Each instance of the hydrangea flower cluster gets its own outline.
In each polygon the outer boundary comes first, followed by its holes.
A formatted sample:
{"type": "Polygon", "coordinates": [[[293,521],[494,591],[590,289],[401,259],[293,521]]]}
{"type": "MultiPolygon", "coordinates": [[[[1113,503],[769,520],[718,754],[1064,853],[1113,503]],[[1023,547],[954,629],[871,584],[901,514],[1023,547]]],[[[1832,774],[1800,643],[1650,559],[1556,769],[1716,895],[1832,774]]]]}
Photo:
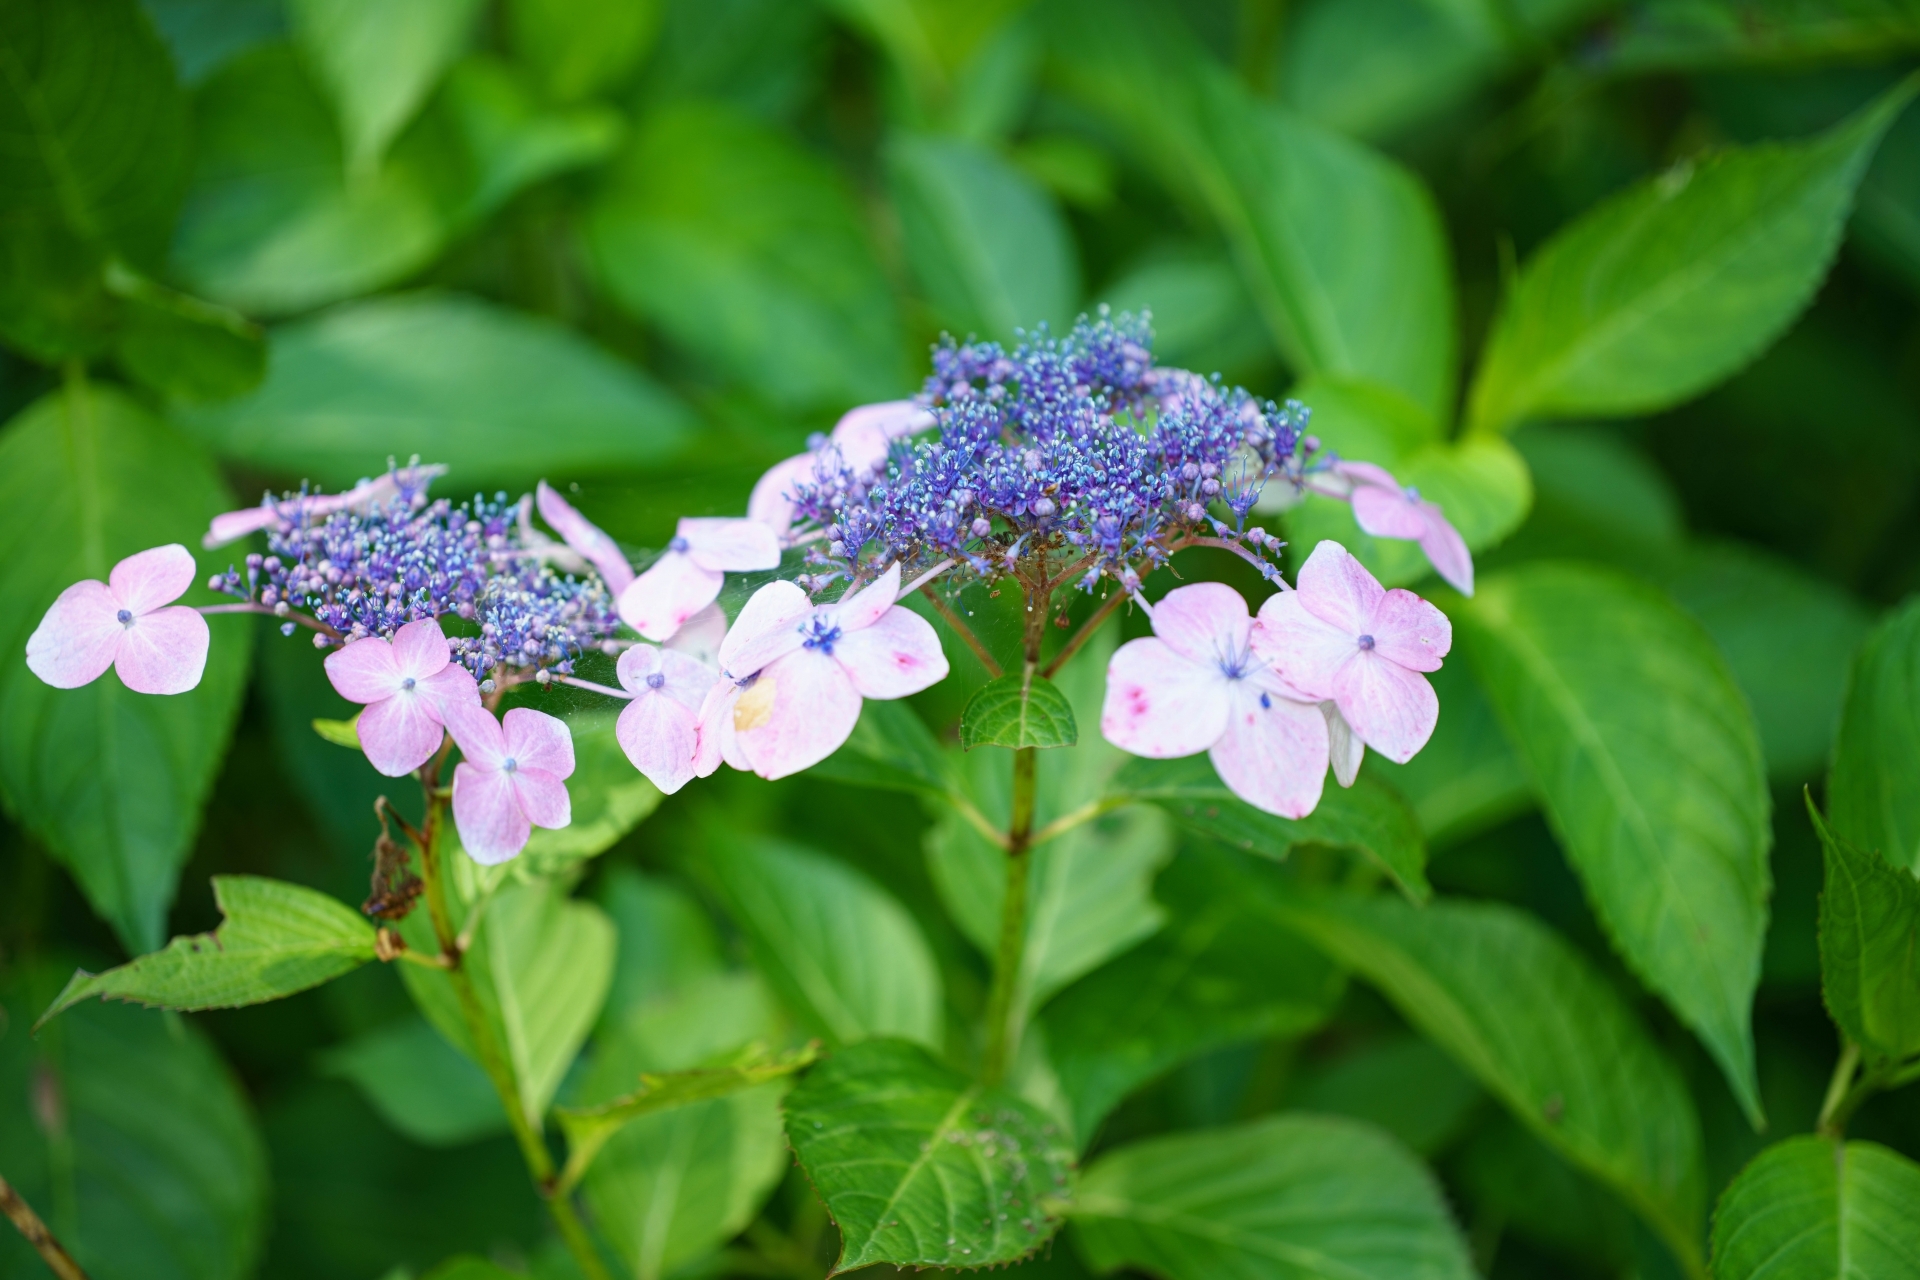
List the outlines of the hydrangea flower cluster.
{"type": "MultiPolygon", "coordinates": [[[[483,681],[500,667],[572,674],[574,661],[584,651],[603,648],[619,627],[612,597],[600,576],[561,574],[549,562],[545,540],[530,536],[526,500],[509,504],[504,493],[459,505],[427,498],[427,483],[445,468],[415,466],[360,485],[347,502],[303,494],[265,501],[262,507],[221,517],[205,541],[217,546],[242,519],[268,534],[268,553],[245,556],[245,573],[234,567],[210,582],[211,587],[287,618],[297,609],[317,624],[316,646],[324,648],[371,636],[390,638],[408,623],[451,615],[474,625],[473,633],[448,636],[454,660],[483,681]]],[[[290,635],[296,622],[288,620],[281,629],[290,635]]]]}
{"type": "MultiPolygon", "coordinates": [[[[636,768],[669,794],[725,764],[773,779],[813,766],[848,740],[865,699],[898,699],[926,689],[949,673],[937,631],[900,602],[933,581],[1017,581],[1031,616],[1025,658],[1031,676],[1058,588],[1119,585],[1081,634],[1127,600],[1148,614],[1154,634],[1123,645],[1111,660],[1101,730],[1115,746],[1152,758],[1209,753],[1224,783],[1253,806],[1296,819],[1316,807],[1327,771],[1350,786],[1368,747],[1402,762],[1426,744],[1439,710],[1427,680],[1452,643],[1446,616],[1407,590],[1386,591],[1342,546],[1323,541],[1290,588],[1275,562],[1282,544],[1247,517],[1269,483],[1349,501],[1366,532],[1419,541],[1442,577],[1471,593],[1472,557],[1440,507],[1377,466],[1331,456],[1306,431],[1310,412],[1153,363],[1146,320],[1103,315],[1058,338],[1041,331],[1015,345],[943,342],[919,397],[854,409],[804,454],[777,464],[752,490],[746,518],[688,518],[645,570],[543,481],[535,495],[454,504],[426,493],[441,467],[410,465],[333,496],[302,491],[215,518],[206,546],[264,531],[268,547],[210,582],[240,603],[195,609],[171,605],[193,581],[192,557],[179,545],[143,552],[60,595],[27,645],[29,667],[55,687],[84,685],[113,666],[135,691],[178,694],[197,685],[210,642],[201,612],[258,612],[313,629],[336,691],[360,705],[360,745],[381,773],[437,779],[451,742],[463,753],[452,786],[453,816],[469,854],[486,863],[514,857],[535,827],[567,825],[573,753],[566,722],[524,706],[496,719],[499,700],[515,684],[563,682],[627,702],[614,736],[636,768]],[[1252,563],[1278,590],[1255,610],[1222,583],[1183,585],[1150,604],[1141,579],[1182,547],[1224,547],[1252,563]],[[762,586],[730,622],[716,603],[725,574],[774,570],[793,547],[805,547],[806,573],[762,586]],[[580,678],[575,660],[591,651],[618,655],[616,688],[580,678]],[[558,538],[533,526],[534,506],[558,538]]],[[[996,669],[965,623],[936,597],[932,606],[996,669]]]]}

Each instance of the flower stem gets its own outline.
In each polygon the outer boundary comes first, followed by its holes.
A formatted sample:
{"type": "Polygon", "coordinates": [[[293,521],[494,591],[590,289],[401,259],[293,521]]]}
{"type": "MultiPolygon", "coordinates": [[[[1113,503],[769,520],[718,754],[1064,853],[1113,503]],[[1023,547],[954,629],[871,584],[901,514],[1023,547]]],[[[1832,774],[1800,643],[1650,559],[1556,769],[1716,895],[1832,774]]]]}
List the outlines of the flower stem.
{"type": "Polygon", "coordinates": [[[0,1209],[38,1253],[54,1274],[62,1280],[88,1280],[87,1274],[74,1260],[35,1212],[4,1179],[0,1176],[0,1209]]]}
{"type": "Polygon", "coordinates": [[[1007,838],[1006,880],[1001,913],[1001,922],[987,1011],[987,1042],[981,1069],[982,1082],[992,1087],[1002,1082],[1019,1041],[1020,992],[1026,940],[1030,873],[1030,849],[1035,802],[1037,753],[1035,748],[1021,748],[1015,753],[1011,818],[1007,838]]]}
{"type": "Polygon", "coordinates": [[[554,1195],[556,1170],[545,1140],[526,1115],[513,1073],[489,1023],[472,978],[463,963],[464,950],[456,933],[447,899],[444,870],[439,857],[448,801],[437,783],[437,767],[422,773],[427,812],[419,842],[425,897],[448,977],[452,983],[476,1057],[497,1093],[537,1192],[545,1199],[555,1225],[586,1280],[612,1279],[567,1194],[554,1195]]]}
{"type": "Polygon", "coordinates": [[[1114,589],[1108,597],[1082,625],[1040,673],[1045,678],[1051,678],[1092,636],[1113,612],[1130,597],[1126,591],[1114,589]]]}
{"type": "Polygon", "coordinates": [[[931,606],[968,647],[986,671],[990,678],[998,678],[1003,675],[1002,668],[972,629],[949,604],[935,593],[930,591],[925,593],[925,598],[931,606]]]}

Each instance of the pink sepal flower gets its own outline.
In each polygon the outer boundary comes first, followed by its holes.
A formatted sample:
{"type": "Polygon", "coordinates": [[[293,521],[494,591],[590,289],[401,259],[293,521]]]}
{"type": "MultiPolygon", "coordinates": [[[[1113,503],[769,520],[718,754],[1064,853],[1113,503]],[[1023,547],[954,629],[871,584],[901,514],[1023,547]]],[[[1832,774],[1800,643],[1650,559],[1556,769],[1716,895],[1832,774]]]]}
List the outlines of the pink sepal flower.
{"type": "Polygon", "coordinates": [[[1275,595],[1263,604],[1252,638],[1253,649],[1289,682],[1312,698],[1331,700],[1359,740],[1395,762],[1404,763],[1426,744],[1438,720],[1438,697],[1421,673],[1437,670],[1451,646],[1451,625],[1444,613],[1407,590],[1387,590],[1340,544],[1323,540],[1300,569],[1297,591],[1275,595]]]}
{"type": "MultiPolygon", "coordinates": [[[[876,469],[886,460],[891,441],[932,427],[933,414],[912,400],[861,405],[845,414],[835,426],[828,440],[846,466],[856,473],[876,469]]],[[[748,517],[765,523],[783,538],[789,533],[796,513],[791,493],[795,485],[813,481],[819,453],[814,451],[777,462],[754,486],[748,502],[748,517]]]]}
{"type": "Polygon", "coordinates": [[[1330,760],[1336,779],[1343,788],[1350,788],[1354,783],[1364,759],[1365,744],[1353,731],[1332,700],[1322,700],[1318,705],[1327,724],[1330,760]]]}
{"type": "Polygon", "coordinates": [[[621,685],[634,696],[616,720],[616,738],[635,767],[664,794],[673,794],[695,776],[695,756],[698,743],[698,714],[707,695],[719,679],[716,670],[675,649],[638,644],[621,654],[616,672],[621,685]]]}
{"type": "Polygon", "coordinates": [[[721,761],[770,779],[798,772],[833,754],[853,732],[863,698],[895,699],[923,690],[947,676],[948,665],[932,627],[922,617],[894,604],[901,586],[897,563],[873,583],[843,600],[817,606],[792,582],[769,583],[750,599],[720,649],[722,677],[702,704],[696,773],[709,775],[721,761]]]}
{"type": "Polygon", "coordinates": [[[221,514],[212,519],[209,531],[203,538],[203,546],[212,549],[270,527],[301,517],[322,519],[342,510],[365,510],[384,505],[402,492],[423,490],[429,481],[448,471],[444,463],[414,466],[363,482],[352,489],[339,494],[315,495],[268,501],[259,506],[221,514]]]}
{"type": "Polygon", "coordinates": [[[501,722],[479,704],[448,707],[447,726],[464,757],[453,772],[452,809],[463,847],[475,861],[488,866],[512,859],[526,846],[532,827],[563,828],[571,823],[570,800],[564,781],[574,771],[575,756],[567,723],[530,708],[511,708],[501,722]]]}
{"type": "Polygon", "coordinates": [[[183,545],[171,544],[127,556],[111,569],[107,583],[87,579],[62,591],[26,644],[27,666],[45,683],[65,690],[89,684],[112,666],[128,689],[144,694],[176,694],[195,688],[202,678],[210,642],[209,625],[196,609],[171,603],[187,591],[196,577],[195,560],[183,545]]]}
{"type": "Polygon", "coordinates": [[[664,648],[686,655],[713,671],[719,670],[719,650],[728,632],[728,621],[725,613],[717,603],[712,603],[689,617],[673,635],[662,644],[664,648]]]}
{"type": "Polygon", "coordinates": [[[583,516],[543,480],[536,487],[536,504],[543,519],[558,533],[569,547],[597,570],[611,592],[617,596],[634,581],[635,576],[624,555],[612,538],[583,516]]]}
{"type": "Polygon", "coordinates": [[[655,564],[636,578],[618,595],[618,609],[623,620],[647,640],[667,640],[693,615],[717,599],[726,572],[750,572],[778,568],[781,556],[778,538],[768,525],[752,519],[684,518],[678,522],[676,534],[655,564]]]}
{"type": "Polygon", "coordinates": [[[1243,597],[1222,583],[1200,583],[1171,590],[1151,611],[1154,634],[1122,645],[1110,661],[1100,729],[1109,742],[1132,754],[1167,759],[1207,751],[1220,777],[1234,793],[1260,809],[1293,819],[1312,813],[1321,795],[1330,757],[1327,723],[1316,703],[1267,667],[1249,646],[1254,624],[1243,597]]]}
{"type": "Polygon", "coordinates": [[[464,668],[452,663],[449,645],[437,621],[424,618],[399,627],[391,642],[374,635],[356,640],[328,655],[323,665],[335,690],[345,699],[366,705],[358,720],[357,730],[363,751],[378,772],[394,778],[417,770],[441,747],[448,708],[480,705],[481,699],[475,680],[464,668]]]}
{"type": "Polygon", "coordinates": [[[1465,542],[1437,504],[1423,498],[1415,487],[1403,486],[1386,470],[1369,462],[1335,462],[1332,471],[1352,485],[1350,499],[1359,528],[1373,536],[1417,541],[1440,576],[1467,596],[1473,595],[1473,561],[1465,542]]]}

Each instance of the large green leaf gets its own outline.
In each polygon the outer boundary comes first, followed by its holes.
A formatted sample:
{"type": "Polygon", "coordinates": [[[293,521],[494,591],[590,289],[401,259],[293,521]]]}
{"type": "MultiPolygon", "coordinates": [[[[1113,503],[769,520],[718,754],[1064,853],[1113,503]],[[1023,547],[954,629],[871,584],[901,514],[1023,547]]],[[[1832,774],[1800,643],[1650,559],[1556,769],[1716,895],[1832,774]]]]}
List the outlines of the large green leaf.
{"type": "Polygon", "coordinates": [[[1325,125],[1359,137],[1387,138],[1415,127],[1435,113],[1453,107],[1505,70],[1512,56],[1509,12],[1484,3],[1435,3],[1430,0],[1323,0],[1302,5],[1289,22],[1279,59],[1279,82],[1284,98],[1292,108],[1325,125]]]}
{"type": "Polygon", "coordinates": [[[289,9],[302,50],[332,102],[340,127],[348,173],[356,179],[375,172],[391,141],[422,106],[435,83],[460,52],[481,7],[479,0],[289,0],[289,9]]]}
{"type": "MultiPolygon", "coordinates": [[[[596,1223],[635,1280],[657,1280],[733,1237],[751,1220],[789,1162],[781,1140],[779,1101],[785,1083],[775,1079],[749,1089],[634,1118],[614,1132],[588,1168],[582,1188],[596,1223]]],[[[678,1072],[735,1057],[743,1047],[775,1036],[771,1001],[753,975],[712,975],[689,982],[671,996],[630,1011],[613,1033],[599,1038],[577,1095],[584,1106],[604,1105],[630,1093],[645,1073],[678,1072]]]]}
{"type": "Polygon", "coordinates": [[[213,876],[214,898],[224,920],[214,933],[175,938],[165,949],[97,975],[78,970],[41,1018],[41,1023],[80,1001],[97,996],[178,1010],[229,1008],[279,999],[331,980],[374,958],[374,932],[365,919],[335,899],[303,886],[259,876],[213,876]]]}
{"type": "Polygon", "coordinates": [[[1920,600],[1917,596],[1880,624],[1860,649],[1849,678],[1828,787],[1831,818],[1838,835],[1857,847],[1878,853],[1895,866],[1920,873],[1920,600]]]}
{"type": "Polygon", "coordinates": [[[969,750],[979,746],[997,746],[1011,749],[1071,747],[1077,740],[1077,726],[1070,703],[1053,683],[1035,674],[1010,674],[991,681],[976,692],[963,711],[960,726],[961,748],[969,750]]]}
{"type": "Polygon", "coordinates": [[[1410,1153],[1368,1125],[1331,1117],[1279,1115],[1232,1128],[1162,1137],[1124,1146],[1106,1155],[1087,1170],[1071,1214],[1076,1242],[1097,1272],[1129,1267],[1173,1280],[1207,1280],[1228,1274],[1248,1280],[1308,1280],[1317,1276],[1350,1280],[1470,1280],[1476,1273],[1434,1177],[1410,1153]]]}
{"type": "Polygon", "coordinates": [[[1834,835],[1807,797],[1808,812],[1824,851],[1825,883],[1821,896],[1819,937],[1823,992],[1827,1008],[1850,1042],[1862,1048],[1872,1059],[1898,1061],[1920,1052],[1920,882],[1907,870],[1891,866],[1876,854],[1859,850],[1834,835]]]}
{"type": "Polygon", "coordinates": [[[1822,1138],[1802,1137],[1780,1142],[1757,1157],[1726,1190],[1716,1210],[1713,1237],[1714,1280],[1907,1280],[1920,1276],[1920,1230],[1912,1208],[1920,1199],[1920,1166],[1884,1146],[1863,1142],[1836,1143],[1822,1138]]]}
{"type": "Polygon", "coordinates": [[[317,1064],[323,1073],[351,1081],[387,1124],[411,1140],[426,1146],[459,1146],[507,1129],[508,1123],[495,1090],[483,1071],[420,1016],[407,1016],[327,1049],[317,1064]]]}
{"type": "Polygon", "coordinates": [[[943,1032],[942,990],[937,966],[913,919],[892,897],[857,871],[838,860],[772,838],[716,840],[700,859],[700,870],[715,885],[731,916],[752,942],[759,966],[797,1017],[832,1043],[846,1044],[874,1036],[899,1036],[938,1046],[943,1032]]]}
{"type": "Polygon", "coordinates": [[[1482,430],[1507,429],[1532,416],[1644,413],[1685,400],[1733,373],[1778,337],[1809,301],[1837,249],[1856,187],[1882,135],[1915,91],[1909,81],[1814,142],[1735,149],[1673,169],[1595,208],[1555,236],[1527,263],[1495,323],[1471,397],[1470,423],[1482,430]]]}
{"type": "Polygon", "coordinates": [[[1299,1036],[1324,1021],[1345,990],[1344,975],[1290,932],[1272,928],[1270,919],[1245,901],[1246,883],[1230,853],[1191,847],[1166,868],[1155,885],[1156,896],[1171,912],[1163,930],[1066,989],[1049,1005],[1043,1018],[1052,1065],[1071,1106],[1075,1134],[1084,1148],[1107,1113],[1133,1090],[1190,1057],[1226,1045],[1260,1039],[1299,1036]]]}
{"type": "MultiPolygon", "coordinates": [[[[598,1015],[610,984],[616,949],[614,931],[604,912],[591,903],[568,899],[559,884],[547,880],[506,884],[484,902],[473,944],[463,957],[492,1033],[511,1070],[525,1119],[536,1129],[598,1015]]],[[[403,978],[423,1013],[450,1042],[474,1058],[472,1041],[450,981],[440,972],[411,964],[400,967],[403,978]]],[[[433,951],[431,928],[419,910],[405,920],[403,934],[416,949],[433,951]]]]}
{"type": "Polygon", "coordinates": [[[650,113],[615,166],[586,220],[586,241],[599,278],[618,305],[657,325],[680,346],[783,406],[834,406],[897,395],[904,389],[903,350],[892,298],[853,198],[834,171],[773,128],[716,105],[675,105],[650,113]]]}
{"type": "Polygon", "coordinates": [[[131,377],[167,398],[177,400],[219,399],[249,391],[263,377],[267,358],[264,335],[259,328],[231,310],[165,288],[116,263],[106,268],[106,287],[119,304],[113,353],[117,362],[131,377]]]}
{"type": "MultiPolygon", "coordinates": [[[[164,698],[133,694],[111,673],[78,690],[54,690],[19,662],[27,638],[62,590],[81,579],[105,580],[118,559],[169,542],[195,546],[213,515],[237,505],[203,454],[119,391],[80,383],[42,399],[19,415],[0,436],[0,613],[7,619],[0,649],[13,657],[0,666],[0,789],[9,811],[71,870],[88,900],[133,954],[155,950],[163,942],[166,911],[237,714],[248,671],[253,628],[244,618],[211,618],[212,646],[203,682],[189,693],[164,698]]],[[[218,599],[196,586],[186,601],[218,599]]],[[[203,562],[203,570],[226,566],[225,555],[203,562]]]]}
{"type": "Polygon", "coordinates": [[[890,188],[901,222],[908,261],[938,323],[952,332],[1010,341],[1017,331],[1048,322],[1057,329],[1071,320],[1081,297],[1076,251],[1064,220],[1048,196],[1033,180],[985,147],[961,139],[908,134],[895,138],[886,150],[890,188]]]}
{"type": "Polygon", "coordinates": [[[1349,1049],[1343,1046],[1332,1057],[1317,1054],[1288,1085],[1285,1097],[1287,1109],[1342,1116],[1372,1124],[1424,1158],[1438,1156],[1479,1120],[1486,1095],[1475,1080],[1431,1041],[1407,1033],[1365,1040],[1349,1049]]]}
{"type": "Polygon", "coordinates": [[[1767,925],[1769,800],[1757,733],[1745,701],[1707,636],[1656,591],[1608,570],[1548,562],[1523,567],[1485,581],[1475,599],[1452,609],[1468,657],[1538,790],[1554,827],[1616,947],[1631,967],[1703,1039],[1752,1121],[1761,1122],[1750,1018],[1767,925]]]}
{"type": "Polygon", "coordinates": [[[464,208],[465,219],[473,222],[490,216],[518,192],[556,174],[602,161],[616,149],[625,129],[622,117],[609,107],[590,105],[555,110],[546,105],[524,76],[500,60],[473,55],[450,70],[439,103],[460,136],[472,165],[472,183],[464,208]]]}
{"type": "Polygon", "coordinates": [[[723,971],[720,941],[713,921],[688,891],[665,879],[644,875],[629,866],[617,865],[606,868],[598,877],[596,898],[616,926],[618,949],[612,982],[603,1012],[603,1027],[612,1025],[634,1009],[655,1000],[671,998],[689,983],[723,971]]]}
{"type": "Polygon", "coordinates": [[[1073,1151],[1061,1128],[1033,1106],[1010,1094],[982,1087],[906,1042],[875,1040],[837,1052],[807,1074],[786,1100],[787,1134],[796,1156],[841,1233],[841,1252],[830,1276],[882,1261],[903,1265],[979,1268],[1020,1260],[1044,1245],[1056,1229],[1059,1204],[1069,1196],[1073,1151]]]}
{"type": "Polygon", "coordinates": [[[294,312],[391,285],[418,271],[441,252],[455,229],[472,181],[456,135],[431,113],[400,141],[375,170],[349,178],[329,106],[289,44],[273,44],[250,50],[220,68],[196,93],[195,171],[174,244],[174,263],[196,292],[255,314],[294,312]]]}
{"type": "Polygon", "coordinates": [[[1432,895],[1425,875],[1426,849],[1417,819],[1404,800],[1369,769],[1349,789],[1328,785],[1315,812],[1297,821],[1269,814],[1240,799],[1221,781],[1208,758],[1198,755],[1175,760],[1132,759],[1113,776],[1111,795],[1155,803],[1192,830],[1233,847],[1277,860],[1285,858],[1297,845],[1322,845],[1355,850],[1370,859],[1415,901],[1424,901],[1432,895]]]}
{"type": "Polygon", "coordinates": [[[1278,916],[1381,990],[1414,1026],[1447,1051],[1548,1145],[1610,1186],[1639,1211],[1683,1260],[1697,1261],[1704,1190],[1699,1120],[1679,1074],[1623,1000],[1563,939],[1509,906],[1440,901],[1420,910],[1390,897],[1341,897],[1279,903],[1278,916]]]}
{"type": "Polygon", "coordinates": [[[511,0],[506,9],[513,45],[521,60],[534,69],[549,97],[569,103],[618,86],[646,53],[657,33],[665,4],[660,0],[511,0]]]}
{"type": "MultiPolygon", "coordinates": [[[[94,1004],[64,1016],[35,1039],[28,1034],[35,1007],[51,993],[51,987],[30,991],[18,967],[4,994],[5,1026],[0,1031],[0,1171],[35,1208],[94,1280],[244,1280],[254,1274],[269,1219],[266,1154],[243,1091],[203,1033],[174,1015],[94,1004]]],[[[0,1272],[9,1276],[44,1276],[46,1267],[12,1228],[0,1235],[0,1272]]]]}
{"type": "Polygon", "coordinates": [[[542,475],[641,467],[659,462],[685,440],[691,420],[686,410],[650,378],[551,322],[473,298],[446,294],[412,294],[347,305],[279,331],[267,381],[251,396],[193,412],[185,421],[223,457],[338,488],[380,470],[389,456],[448,463],[455,493],[497,480],[528,484],[542,475]]]}
{"type": "Polygon", "coordinates": [[[1175,13],[1149,0],[1121,4],[1080,0],[1050,7],[1059,71],[1069,91],[1113,119],[1176,196],[1196,202],[1218,223],[1285,357],[1297,372],[1363,378],[1396,389],[1437,418],[1449,411],[1456,337],[1451,267],[1438,209],[1418,179],[1381,155],[1255,96],[1206,55],[1175,13]]]}
{"type": "Polygon", "coordinates": [[[165,47],[134,0],[71,4],[56,0],[20,0],[0,10],[0,191],[6,192],[5,215],[0,221],[0,334],[43,359],[95,352],[104,346],[114,310],[102,292],[101,267],[116,256],[149,268],[161,259],[184,184],[187,155],[186,111],[165,47]]]}

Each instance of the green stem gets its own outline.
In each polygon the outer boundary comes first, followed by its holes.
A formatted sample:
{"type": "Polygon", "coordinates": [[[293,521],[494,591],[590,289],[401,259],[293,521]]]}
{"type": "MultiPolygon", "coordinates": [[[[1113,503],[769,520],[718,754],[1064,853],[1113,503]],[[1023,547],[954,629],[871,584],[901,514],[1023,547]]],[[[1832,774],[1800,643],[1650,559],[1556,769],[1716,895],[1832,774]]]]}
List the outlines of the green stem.
{"type": "Polygon", "coordinates": [[[1035,796],[1036,748],[1022,748],[1015,753],[1011,820],[1008,835],[1006,878],[999,935],[987,1013],[987,1043],[981,1067],[981,1080],[990,1087],[1001,1083],[1018,1043],[1019,997],[1026,939],[1030,872],[1029,854],[1035,796]]]}
{"type": "Polygon", "coordinates": [[[586,1280],[612,1280],[568,1195],[555,1193],[556,1172],[551,1153],[525,1113],[514,1076],[483,1009],[473,980],[463,963],[463,949],[455,929],[447,899],[444,870],[439,859],[448,800],[429,776],[423,780],[428,809],[419,842],[425,895],[445,969],[452,984],[477,1058],[497,1093],[537,1192],[545,1199],[555,1225],[586,1280]]]}
{"type": "Polygon", "coordinates": [[[1862,1089],[1874,1080],[1871,1072],[1856,1082],[1855,1077],[1861,1057],[1860,1047],[1850,1041],[1845,1044],[1830,1081],[1816,1126],[1821,1135],[1836,1138],[1842,1136],[1847,1119],[1865,1097],[1862,1089]]]}

